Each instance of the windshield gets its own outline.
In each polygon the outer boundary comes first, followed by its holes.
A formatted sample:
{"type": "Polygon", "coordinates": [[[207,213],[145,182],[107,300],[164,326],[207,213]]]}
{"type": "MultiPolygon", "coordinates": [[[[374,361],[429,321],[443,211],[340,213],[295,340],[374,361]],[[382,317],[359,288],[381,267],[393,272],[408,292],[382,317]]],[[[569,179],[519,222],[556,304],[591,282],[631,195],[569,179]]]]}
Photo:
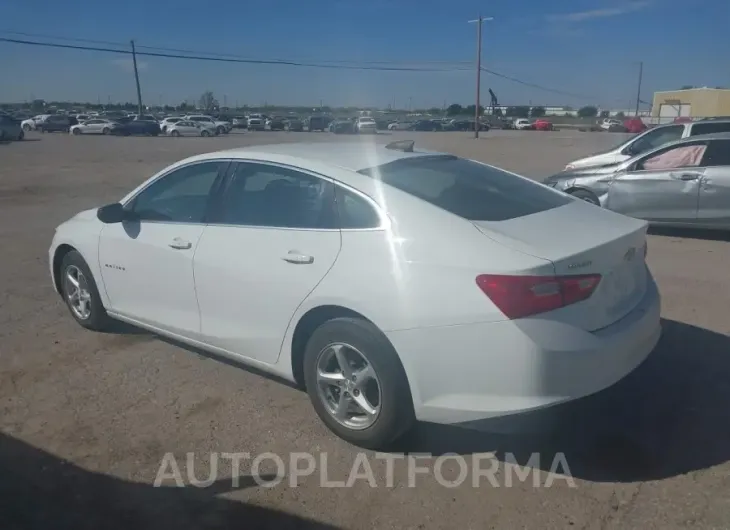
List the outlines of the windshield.
{"type": "Polygon", "coordinates": [[[459,216],[474,221],[502,221],[534,214],[561,206],[572,200],[567,196],[562,196],[536,183],[494,167],[449,155],[439,155],[403,159],[383,165],[359,171],[365,175],[370,176],[459,216]]]}

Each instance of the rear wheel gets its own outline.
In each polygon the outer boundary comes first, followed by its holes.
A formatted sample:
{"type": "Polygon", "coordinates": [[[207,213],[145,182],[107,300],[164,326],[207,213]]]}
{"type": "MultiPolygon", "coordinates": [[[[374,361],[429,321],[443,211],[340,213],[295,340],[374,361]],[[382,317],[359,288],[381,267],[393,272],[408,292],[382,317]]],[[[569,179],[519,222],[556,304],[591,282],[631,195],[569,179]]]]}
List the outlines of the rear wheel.
{"type": "Polygon", "coordinates": [[[172,130],[174,131],[171,131],[170,135],[174,137],[178,137],[180,136],[180,132],[176,130],[172,130]]]}
{"type": "Polygon", "coordinates": [[[31,130],[31,126],[27,124],[24,124],[22,127],[24,131],[29,132],[31,130]]]}
{"type": "Polygon", "coordinates": [[[24,138],[25,134],[22,128],[18,135],[17,139],[18,141],[22,141],[24,138]]]}
{"type": "Polygon", "coordinates": [[[108,127],[104,127],[102,131],[102,132],[104,135],[108,135],[110,133],[110,129],[108,127]]]}
{"type": "Polygon", "coordinates": [[[209,137],[210,135],[210,133],[206,130],[202,130],[201,132],[201,136],[204,137],[209,137]]]}
{"type": "Polygon", "coordinates": [[[80,135],[81,133],[80,129],[76,128],[72,130],[72,134],[75,135],[80,135]]]}
{"type": "Polygon", "coordinates": [[[225,127],[221,126],[220,126],[217,128],[218,134],[224,134],[226,131],[225,127]]]}
{"type": "Polygon", "coordinates": [[[362,447],[374,449],[385,448],[406,433],[414,423],[415,416],[407,379],[397,354],[388,340],[372,323],[360,318],[337,318],[326,322],[315,330],[307,344],[304,356],[304,374],[307,391],[317,414],[329,429],[344,440],[362,447]]]}
{"type": "Polygon", "coordinates": [[[593,192],[586,190],[580,189],[569,192],[572,196],[580,199],[600,207],[600,202],[597,196],[593,192]]]}

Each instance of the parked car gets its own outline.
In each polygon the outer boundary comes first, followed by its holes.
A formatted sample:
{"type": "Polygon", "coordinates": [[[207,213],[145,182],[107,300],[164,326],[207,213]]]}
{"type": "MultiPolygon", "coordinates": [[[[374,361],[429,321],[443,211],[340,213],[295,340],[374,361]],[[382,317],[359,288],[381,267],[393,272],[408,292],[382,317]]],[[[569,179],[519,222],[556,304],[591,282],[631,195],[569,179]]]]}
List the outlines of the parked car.
{"type": "Polygon", "coordinates": [[[157,122],[158,121],[156,117],[154,115],[150,114],[136,114],[132,116],[132,119],[136,121],[153,121],[157,122]]]}
{"type": "Polygon", "coordinates": [[[309,132],[317,131],[321,131],[323,132],[327,130],[331,120],[324,116],[315,115],[308,118],[305,123],[309,132]]]}
{"type": "Polygon", "coordinates": [[[37,130],[37,124],[45,120],[51,114],[44,114],[42,115],[37,115],[32,118],[26,119],[21,122],[21,126],[26,133],[32,130],[37,130]]]}
{"type": "Polygon", "coordinates": [[[291,118],[286,121],[286,130],[294,132],[302,132],[304,129],[304,124],[302,120],[298,118],[291,118]]]}
{"type": "Polygon", "coordinates": [[[550,131],[554,130],[553,123],[545,119],[537,119],[533,124],[533,129],[539,131],[550,131]]]}
{"type": "Polygon", "coordinates": [[[519,118],[519,119],[514,120],[514,129],[519,130],[529,130],[534,128],[532,122],[528,119],[523,118],[519,118]]]}
{"type": "Polygon", "coordinates": [[[217,120],[209,116],[201,115],[188,115],[184,116],[184,120],[198,122],[207,124],[215,127],[219,134],[226,134],[230,132],[232,128],[231,122],[219,120],[217,120]]]}
{"type": "Polygon", "coordinates": [[[197,155],[164,168],[117,202],[79,213],[55,229],[48,256],[52,282],[76,323],[91,330],[105,330],[118,319],[272,373],[306,387],[316,413],[333,432],[352,443],[374,449],[386,447],[409,431],[416,420],[452,424],[510,415],[575,399],[600,391],[632,372],[653,350],[661,334],[659,292],[644,259],[647,223],[596,207],[496,167],[449,155],[415,149],[411,141],[380,146],[369,142],[286,143],[197,155]]]}
{"type": "Polygon", "coordinates": [[[599,127],[602,129],[607,131],[611,129],[612,126],[623,126],[623,124],[620,120],[616,119],[608,118],[603,118],[599,123],[599,127]]]}
{"type": "Polygon", "coordinates": [[[406,120],[402,121],[399,120],[388,124],[387,129],[390,130],[409,130],[413,123],[413,121],[406,120]]]}
{"type": "Polygon", "coordinates": [[[159,122],[160,129],[163,134],[166,134],[169,126],[173,124],[178,123],[184,119],[181,117],[166,117],[159,122]]]}
{"type": "Polygon", "coordinates": [[[354,125],[356,132],[360,134],[377,134],[377,126],[376,122],[373,118],[369,117],[358,117],[354,125]]]}
{"type": "Polygon", "coordinates": [[[626,129],[626,132],[637,134],[643,132],[648,128],[646,124],[639,118],[632,118],[625,120],[623,124],[626,129]]]}
{"type": "Polygon", "coordinates": [[[286,125],[285,120],[281,117],[275,116],[266,121],[266,127],[272,131],[282,131],[286,129],[286,125]]]}
{"type": "Polygon", "coordinates": [[[177,137],[182,136],[199,136],[206,137],[218,135],[218,130],[215,125],[204,122],[197,122],[189,120],[182,120],[168,125],[167,130],[168,135],[177,137]]]}
{"type": "Polygon", "coordinates": [[[24,130],[21,125],[21,121],[5,114],[0,114],[0,141],[19,140],[24,140],[24,130]]]}
{"type": "Polygon", "coordinates": [[[126,123],[122,123],[117,127],[113,128],[109,134],[125,136],[139,135],[144,136],[157,136],[161,133],[159,125],[156,121],[137,120],[133,120],[126,123]]]}
{"type": "Polygon", "coordinates": [[[247,126],[248,130],[252,131],[261,130],[265,130],[265,118],[260,114],[251,114],[247,120],[247,126]]]}
{"type": "Polygon", "coordinates": [[[101,119],[88,119],[70,127],[70,133],[75,135],[86,134],[110,134],[114,128],[115,128],[121,125],[111,120],[101,119]]]}
{"type": "Polygon", "coordinates": [[[643,219],[655,224],[686,227],[730,229],[730,132],[690,137],[666,144],[613,166],[586,167],[560,173],[546,179],[544,183],[576,197],[626,215],[643,219]]]}
{"type": "Polygon", "coordinates": [[[566,166],[565,170],[569,170],[584,167],[618,164],[638,155],[649,151],[673,141],[688,137],[706,134],[725,132],[730,132],[730,120],[719,120],[717,121],[701,121],[679,124],[672,124],[651,128],[640,134],[622,142],[617,146],[607,151],[573,161],[566,166]]]}
{"type": "Polygon", "coordinates": [[[341,118],[333,121],[329,126],[329,131],[336,134],[352,134],[356,133],[356,128],[354,119],[348,118],[341,118]]]}
{"type": "Polygon", "coordinates": [[[44,120],[37,123],[36,125],[36,129],[43,133],[58,132],[69,132],[70,128],[79,122],[75,118],[64,115],[53,114],[49,116],[44,120]]]}
{"type": "Polygon", "coordinates": [[[442,130],[441,123],[434,120],[417,120],[411,124],[411,126],[406,130],[417,131],[437,131],[442,130]]]}
{"type": "MultiPolygon", "coordinates": [[[[462,120],[454,119],[443,123],[442,126],[443,130],[450,131],[475,131],[475,120],[462,120]]],[[[488,131],[490,128],[488,124],[480,122],[479,127],[479,131],[488,131]]]]}
{"type": "Polygon", "coordinates": [[[244,116],[235,116],[232,120],[231,124],[233,128],[239,129],[243,129],[247,128],[248,124],[248,119],[244,116]]]}

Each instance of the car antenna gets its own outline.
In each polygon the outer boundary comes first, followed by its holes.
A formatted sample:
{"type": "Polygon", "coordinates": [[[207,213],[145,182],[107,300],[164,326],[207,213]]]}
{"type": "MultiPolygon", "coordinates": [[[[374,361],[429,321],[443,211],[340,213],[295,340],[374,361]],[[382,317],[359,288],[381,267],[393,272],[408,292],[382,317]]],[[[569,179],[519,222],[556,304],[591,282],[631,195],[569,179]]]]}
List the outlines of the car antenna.
{"type": "Polygon", "coordinates": [[[397,141],[389,143],[384,147],[387,149],[396,150],[404,152],[414,152],[414,146],[415,142],[412,140],[403,140],[401,141],[397,141]]]}

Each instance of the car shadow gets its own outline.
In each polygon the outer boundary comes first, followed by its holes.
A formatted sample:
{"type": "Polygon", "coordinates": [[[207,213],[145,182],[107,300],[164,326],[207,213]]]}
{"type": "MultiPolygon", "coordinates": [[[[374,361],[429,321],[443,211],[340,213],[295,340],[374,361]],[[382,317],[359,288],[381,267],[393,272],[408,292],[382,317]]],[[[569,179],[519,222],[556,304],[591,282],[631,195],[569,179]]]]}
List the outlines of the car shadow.
{"type": "MultiPolygon", "coordinates": [[[[241,477],[237,488],[233,487],[231,479],[222,479],[206,488],[165,486],[156,487],[150,484],[137,483],[86,470],[13,437],[0,433],[0,495],[3,505],[0,515],[0,528],[13,529],[47,528],[57,530],[106,530],[142,528],[174,528],[178,530],[227,529],[231,528],[333,530],[337,527],[267,508],[227,499],[219,496],[237,489],[255,487],[257,483],[252,476],[241,477]]],[[[261,476],[265,482],[273,478],[261,476]]]]}
{"type": "Polygon", "coordinates": [[[601,482],[630,482],[663,479],[724,464],[730,457],[730,336],[680,322],[663,319],[663,335],[656,349],[638,369],[615,385],[595,395],[539,412],[532,413],[535,425],[541,425],[541,430],[506,432],[503,424],[488,432],[443,425],[421,424],[395,451],[438,454],[450,453],[465,454],[495,452],[498,458],[549,471],[558,454],[562,452],[572,477],[601,482]],[[540,414],[550,417],[546,423],[540,414]]]}
{"type": "Polygon", "coordinates": [[[25,138],[22,140],[0,140],[0,145],[5,145],[15,143],[34,142],[42,140],[39,138],[25,138]]]}
{"type": "Polygon", "coordinates": [[[677,237],[693,239],[701,239],[711,241],[721,241],[730,242],[730,230],[711,230],[701,229],[679,228],[675,228],[652,226],[649,229],[648,234],[669,237],[677,237]]]}

